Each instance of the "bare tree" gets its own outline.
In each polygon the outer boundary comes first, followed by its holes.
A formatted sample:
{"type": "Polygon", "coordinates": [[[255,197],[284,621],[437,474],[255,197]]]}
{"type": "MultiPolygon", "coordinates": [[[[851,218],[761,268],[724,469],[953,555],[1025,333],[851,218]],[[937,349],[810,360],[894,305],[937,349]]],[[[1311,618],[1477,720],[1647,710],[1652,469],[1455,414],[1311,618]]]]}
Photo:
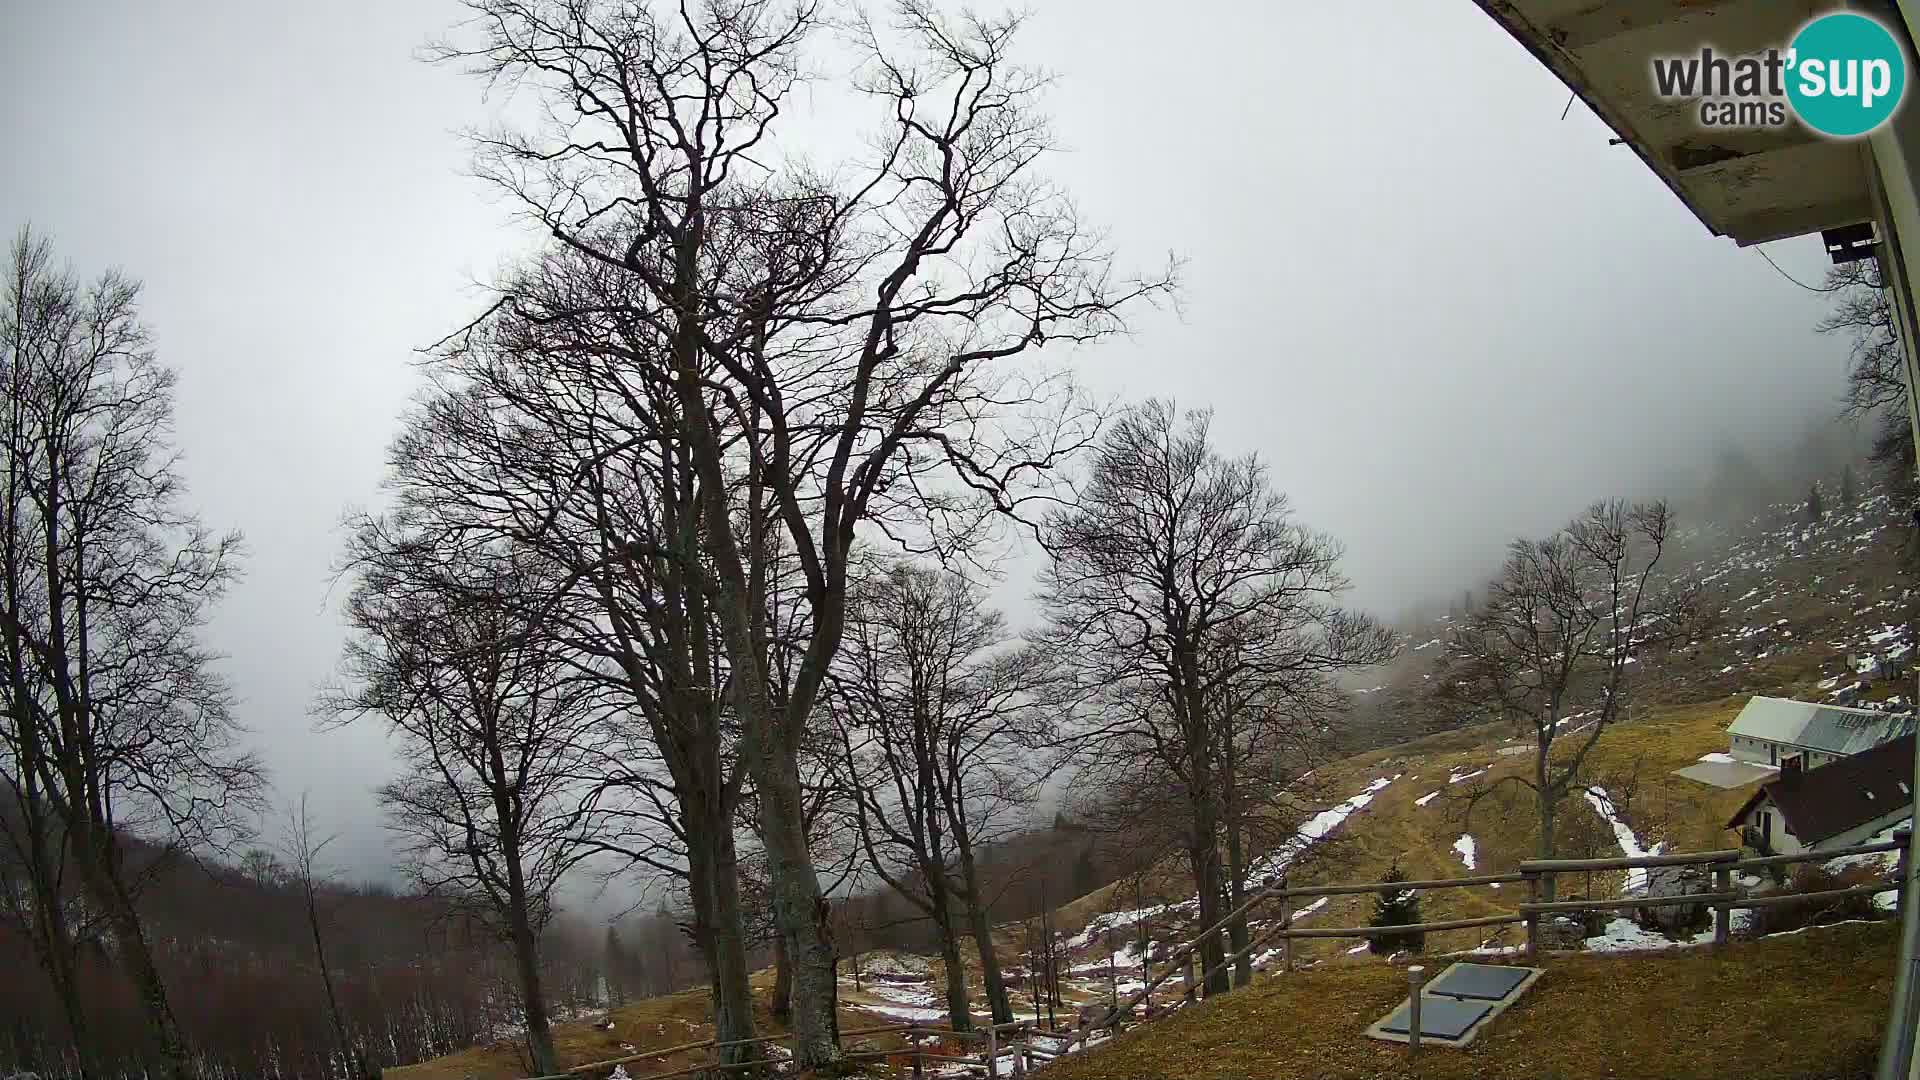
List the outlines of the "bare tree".
{"type": "MultiPolygon", "coordinates": [[[[564,248],[521,268],[511,280],[519,311],[444,343],[429,362],[436,388],[411,416],[393,452],[389,484],[397,509],[359,527],[385,535],[390,545],[429,544],[452,549],[503,545],[544,568],[554,592],[505,598],[581,677],[626,706],[609,714],[595,744],[594,780],[576,811],[595,846],[633,872],[665,875],[686,886],[694,942],[707,966],[719,1040],[738,1043],[755,1035],[738,880],[735,823],[747,778],[728,695],[729,667],[714,609],[716,594],[699,542],[704,503],[685,448],[662,429],[660,417],[674,408],[649,329],[617,313],[642,302],[621,274],[564,248]]],[[[781,623],[783,591],[774,587],[770,625],[781,623]]],[[[735,1065],[752,1049],[735,1045],[723,1056],[735,1065]]]]}
{"type": "Polygon", "coordinates": [[[1045,771],[1043,719],[1048,668],[1035,650],[1009,648],[1002,618],[986,607],[980,586],[958,574],[901,561],[878,567],[854,586],[846,643],[838,659],[830,705],[840,721],[853,818],[871,871],[934,922],[946,964],[948,1008],[955,1030],[969,1030],[972,1023],[959,943],[971,934],[975,942],[996,1023],[1012,1020],[972,852],[1012,824],[1012,813],[1027,807],[1045,771]]]}
{"type": "MultiPolygon", "coordinates": [[[[138,283],[111,271],[88,287],[54,265],[51,245],[23,230],[14,244],[0,323],[8,394],[3,433],[6,500],[0,520],[0,635],[4,635],[6,714],[4,776],[30,818],[18,835],[34,876],[58,873],[63,857],[114,940],[114,951],[140,996],[159,1076],[187,1075],[189,1050],[160,975],[135,902],[149,872],[176,853],[219,849],[243,833],[264,779],[257,761],[242,751],[227,688],[197,636],[208,605],[218,600],[235,574],[238,534],[215,535],[181,505],[183,489],[169,445],[175,373],[158,362],[138,311],[138,283]],[[129,858],[129,837],[159,845],[160,856],[136,865],[129,858]],[[45,845],[57,835],[67,850],[58,858],[45,845]]],[[[58,927],[57,879],[33,886],[46,917],[41,929],[54,957],[72,934],[58,927]]]]}
{"type": "Polygon", "coordinates": [[[1555,815],[1560,804],[1576,786],[1589,753],[1611,726],[1629,714],[1633,668],[1644,655],[1697,639],[1705,614],[1698,585],[1685,580],[1656,580],[1653,574],[1672,536],[1674,518],[1666,503],[1597,502],[1561,530],[1539,541],[1515,540],[1500,575],[1488,586],[1481,606],[1448,628],[1435,696],[1455,710],[1514,723],[1534,739],[1533,777],[1509,774],[1469,795],[1474,802],[1500,784],[1511,783],[1531,789],[1536,800],[1538,857],[1551,858],[1555,851],[1555,815]]]}
{"type": "Polygon", "coordinates": [[[1843,413],[1852,417],[1873,419],[1877,424],[1871,457],[1902,490],[1911,487],[1915,463],[1912,430],[1908,419],[1913,402],[1904,373],[1904,360],[1898,324],[1877,260],[1869,259],[1840,264],[1829,270],[1824,288],[1835,296],[1831,312],[1815,326],[1818,332],[1851,338],[1852,359],[1843,413]]]}
{"type": "Polygon", "coordinates": [[[325,851],[337,837],[333,834],[317,836],[309,809],[307,794],[303,793],[297,805],[289,810],[280,845],[280,855],[284,878],[298,891],[313,950],[314,961],[324,990],[342,1064],[349,1076],[358,1077],[365,1073],[361,1055],[349,1034],[327,956],[321,907],[322,895],[334,886],[333,877],[321,862],[325,851]]]}
{"type": "Polygon", "coordinates": [[[352,629],[343,665],[348,685],[328,696],[322,707],[338,723],[376,716],[398,737],[402,774],[379,791],[392,828],[405,842],[413,876],[427,892],[464,904],[512,946],[533,1069],[544,1075],[558,1070],[539,960],[539,935],[554,913],[555,891],[563,875],[588,852],[573,812],[600,709],[593,691],[518,614],[525,606],[511,597],[551,594],[551,584],[506,551],[447,553],[420,546],[394,548],[377,529],[354,537],[351,560],[361,574],[346,607],[352,629]]]}
{"type": "MultiPolygon", "coordinates": [[[[1099,757],[1109,764],[1146,757],[1185,793],[1188,816],[1185,841],[1202,927],[1218,923],[1229,888],[1221,862],[1226,748],[1241,745],[1238,728],[1258,715],[1247,706],[1256,688],[1281,700],[1296,692],[1318,696],[1331,674],[1386,658],[1392,645],[1381,627],[1336,605],[1346,584],[1337,571],[1338,544],[1296,523],[1256,457],[1226,458],[1211,445],[1207,412],[1180,414],[1170,402],[1150,401],[1129,410],[1116,421],[1098,448],[1078,504],[1050,515],[1043,536],[1053,559],[1043,574],[1041,597],[1051,622],[1043,640],[1078,665],[1083,685],[1096,689],[1109,720],[1097,733],[1099,757]]],[[[1210,934],[1200,947],[1210,995],[1229,989],[1222,944],[1210,934]]]]}
{"type": "MultiPolygon", "coordinates": [[[[1251,613],[1211,639],[1206,667],[1216,673],[1208,709],[1213,726],[1224,844],[1227,899],[1233,908],[1240,909],[1256,874],[1266,883],[1309,854],[1321,855],[1327,838],[1302,834],[1303,825],[1329,796],[1325,783],[1314,779],[1317,767],[1335,759],[1334,724],[1347,702],[1330,677],[1327,659],[1312,655],[1318,644],[1303,622],[1309,614],[1283,605],[1251,613]],[[1273,851],[1272,858],[1255,860],[1254,851],[1273,851]]],[[[1229,946],[1236,957],[1234,986],[1244,986],[1253,978],[1248,915],[1242,910],[1228,925],[1229,946]]],[[[1382,632],[1356,636],[1343,660],[1353,666],[1388,659],[1392,646],[1382,632]]]]}
{"type": "MultiPolygon", "coordinates": [[[[699,487],[701,552],[710,568],[748,771],[756,788],[776,922],[794,967],[793,1023],[801,1068],[835,1062],[833,953],[826,909],[805,831],[798,750],[843,632],[850,549],[862,521],[945,545],[989,514],[1015,508],[1027,486],[1085,438],[1071,384],[1007,362],[1048,342],[1086,342],[1121,330],[1120,307],[1165,290],[1166,279],[1115,281],[1100,240],[1033,168],[1051,140],[1033,105],[1046,80],[1009,57],[1018,19],[949,18],[915,1],[899,6],[894,34],[857,19],[850,35],[863,59],[855,84],[886,116],[869,156],[830,170],[769,164],[820,20],[815,7],[751,0],[673,9],[591,0],[472,0],[479,41],[443,53],[542,96],[548,124],[481,138],[481,170],[561,244],[630,279],[645,298],[618,313],[649,332],[674,397],[656,419],[666,436],[685,449],[699,487]],[[767,570],[776,531],[804,577],[805,629],[792,684],[779,693],[769,664],[767,570]]],[[[510,295],[495,312],[525,318],[510,295]]]]}

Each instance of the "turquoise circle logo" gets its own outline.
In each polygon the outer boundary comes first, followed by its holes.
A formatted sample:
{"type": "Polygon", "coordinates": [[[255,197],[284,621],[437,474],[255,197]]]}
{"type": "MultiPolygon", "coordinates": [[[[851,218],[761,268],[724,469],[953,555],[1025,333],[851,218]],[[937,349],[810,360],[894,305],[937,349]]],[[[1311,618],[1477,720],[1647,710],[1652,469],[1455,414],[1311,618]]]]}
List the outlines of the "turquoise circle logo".
{"type": "Polygon", "coordinates": [[[1898,40],[1880,22],[1860,14],[1843,12],[1824,15],[1806,24],[1791,42],[1788,61],[1791,73],[1786,88],[1788,100],[1798,117],[1814,131],[1833,137],[1854,137],[1869,133],[1889,119],[1901,101],[1905,86],[1907,59],[1898,40]]]}

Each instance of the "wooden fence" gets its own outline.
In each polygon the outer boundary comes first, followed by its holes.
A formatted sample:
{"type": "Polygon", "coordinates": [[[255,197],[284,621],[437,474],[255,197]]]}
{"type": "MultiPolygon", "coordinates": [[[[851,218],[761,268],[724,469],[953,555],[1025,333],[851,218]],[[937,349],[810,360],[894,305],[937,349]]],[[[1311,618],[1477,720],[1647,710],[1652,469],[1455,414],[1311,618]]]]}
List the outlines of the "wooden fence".
{"type": "MultiPolygon", "coordinates": [[[[1903,905],[1909,873],[1907,831],[1890,841],[1815,852],[1743,858],[1738,850],[1595,859],[1522,861],[1516,871],[1460,878],[1293,887],[1282,880],[1258,890],[1211,927],[1166,955],[1165,969],[1121,1002],[1071,1029],[1048,1029],[1033,1021],[1017,1021],[966,1032],[922,1024],[891,1025],[842,1033],[842,1038],[899,1035],[906,1040],[903,1049],[848,1052],[848,1060],[895,1059],[916,1078],[924,1077],[928,1064],[976,1066],[989,1076],[996,1075],[992,1063],[1010,1054],[1009,1072],[1017,1076],[1087,1046],[1095,1033],[1129,1017],[1163,982],[1192,969],[1191,957],[1209,936],[1222,935],[1234,920],[1264,905],[1278,904],[1279,916],[1241,949],[1187,981],[1187,1001],[1206,980],[1279,941],[1283,970],[1293,970],[1292,942],[1299,939],[1356,938],[1525,924],[1525,955],[1531,959],[1539,954],[1541,916],[1684,905],[1711,906],[1715,946],[1730,941],[1733,910],[1867,896],[1897,888],[1903,905]],[[1295,927],[1295,900],[1399,891],[1425,891],[1525,883],[1528,899],[1510,913],[1382,927],[1295,927]],[[1700,866],[1713,873],[1712,891],[1665,896],[1545,901],[1541,898],[1562,874],[1700,866]],[[1746,871],[1898,851],[1897,868],[1872,883],[1813,892],[1748,895],[1733,876],[1746,871]],[[954,1055],[925,1049],[928,1042],[984,1042],[980,1055],[954,1055]]],[[[709,1062],[668,1072],[644,1074],[634,1080],[661,1080],[769,1066],[766,1056],[731,1065],[718,1062],[720,1049],[779,1043],[786,1035],[727,1042],[693,1042],[575,1066],[565,1072],[531,1080],[570,1080],[646,1059],[704,1050],[709,1062]]]]}

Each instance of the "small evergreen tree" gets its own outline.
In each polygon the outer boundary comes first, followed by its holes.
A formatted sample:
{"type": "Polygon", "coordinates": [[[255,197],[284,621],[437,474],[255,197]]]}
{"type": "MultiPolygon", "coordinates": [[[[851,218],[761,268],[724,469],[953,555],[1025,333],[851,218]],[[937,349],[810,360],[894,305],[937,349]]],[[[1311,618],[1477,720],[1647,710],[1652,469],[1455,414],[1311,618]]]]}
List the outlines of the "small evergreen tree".
{"type": "MultiPolygon", "coordinates": [[[[1417,894],[1413,889],[1383,888],[1376,897],[1374,913],[1368,924],[1372,927],[1384,927],[1413,925],[1422,922],[1417,894]]],[[[1370,951],[1377,955],[1387,955],[1401,951],[1421,952],[1424,948],[1424,931],[1410,931],[1399,933],[1376,935],[1369,940],[1370,951]]],[[[1385,877],[1383,883],[1390,886],[1409,880],[1407,874],[1399,868],[1396,861],[1385,877]]]]}
{"type": "Polygon", "coordinates": [[[1824,516],[1824,510],[1819,486],[1816,481],[1810,489],[1809,495],[1806,503],[1806,524],[1815,525],[1822,521],[1824,516]]]}
{"type": "Polygon", "coordinates": [[[1857,506],[1857,493],[1855,485],[1855,479],[1851,464],[1843,466],[1843,470],[1840,480],[1840,490],[1841,510],[1849,510],[1857,506]]]}

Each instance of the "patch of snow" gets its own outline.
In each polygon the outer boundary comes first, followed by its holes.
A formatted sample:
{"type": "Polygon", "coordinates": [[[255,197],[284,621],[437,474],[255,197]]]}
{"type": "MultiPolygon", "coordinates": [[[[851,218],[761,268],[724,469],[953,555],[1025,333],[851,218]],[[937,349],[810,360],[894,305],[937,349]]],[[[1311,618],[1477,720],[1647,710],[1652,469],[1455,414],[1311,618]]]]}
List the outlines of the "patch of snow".
{"type": "Polygon", "coordinates": [[[1712,752],[1699,757],[1698,761],[1705,763],[1724,763],[1731,764],[1737,761],[1732,755],[1722,752],[1712,752]]]}
{"type": "MultiPolygon", "coordinates": [[[[1617,842],[1627,857],[1636,858],[1659,854],[1664,847],[1657,843],[1651,848],[1642,848],[1631,828],[1621,819],[1607,793],[1601,788],[1596,786],[1585,789],[1585,797],[1594,809],[1613,829],[1617,842]]],[[[1626,871],[1625,892],[1629,894],[1641,891],[1646,886],[1648,874],[1645,868],[1634,868],[1626,871]]]]}
{"type": "Polygon", "coordinates": [[[1453,843],[1453,848],[1459,855],[1467,869],[1471,870],[1476,869],[1476,845],[1473,837],[1469,834],[1463,834],[1453,843]]]}
{"type": "Polygon", "coordinates": [[[1318,813],[1301,827],[1297,835],[1257,862],[1249,869],[1257,880],[1269,881],[1278,877],[1299,855],[1331,833],[1353,814],[1369,805],[1379,792],[1405,774],[1397,774],[1393,777],[1375,779],[1359,794],[1333,807],[1318,813]]]}
{"type": "Polygon", "coordinates": [[[1646,930],[1630,919],[1617,917],[1611,920],[1602,934],[1585,939],[1584,946],[1588,951],[1601,952],[1617,952],[1672,948],[1688,943],[1677,942],[1658,933],[1646,930]]]}
{"type": "Polygon", "coordinates": [[[1359,944],[1345,951],[1347,955],[1353,955],[1368,951],[1371,943],[1364,941],[1359,944]]]}
{"type": "Polygon", "coordinates": [[[1141,908],[1100,914],[1091,920],[1083,931],[1067,939],[1064,946],[1070,950],[1083,949],[1097,937],[1112,929],[1132,928],[1141,921],[1162,915],[1171,909],[1172,905],[1156,905],[1141,908]]]}
{"type": "Polygon", "coordinates": [[[855,1008],[889,1018],[915,1022],[930,1021],[944,1021],[950,1018],[947,1010],[866,1003],[848,1003],[846,1007],[855,1008]]]}
{"type": "Polygon", "coordinates": [[[1457,784],[1473,778],[1483,774],[1487,771],[1487,767],[1483,767],[1473,771],[1462,773],[1453,773],[1449,775],[1448,784],[1457,784]]]}
{"type": "Polygon", "coordinates": [[[930,991],[911,984],[893,984],[882,982],[875,982],[866,991],[874,996],[895,1004],[922,1007],[933,1006],[937,1000],[930,991]]]}
{"type": "Polygon", "coordinates": [[[887,952],[874,952],[862,958],[861,967],[863,974],[928,976],[930,968],[925,959],[907,954],[887,952]]]}
{"type": "Polygon", "coordinates": [[[1416,806],[1423,807],[1429,803],[1442,793],[1437,790],[1415,800],[1414,802],[1416,806]]]}

